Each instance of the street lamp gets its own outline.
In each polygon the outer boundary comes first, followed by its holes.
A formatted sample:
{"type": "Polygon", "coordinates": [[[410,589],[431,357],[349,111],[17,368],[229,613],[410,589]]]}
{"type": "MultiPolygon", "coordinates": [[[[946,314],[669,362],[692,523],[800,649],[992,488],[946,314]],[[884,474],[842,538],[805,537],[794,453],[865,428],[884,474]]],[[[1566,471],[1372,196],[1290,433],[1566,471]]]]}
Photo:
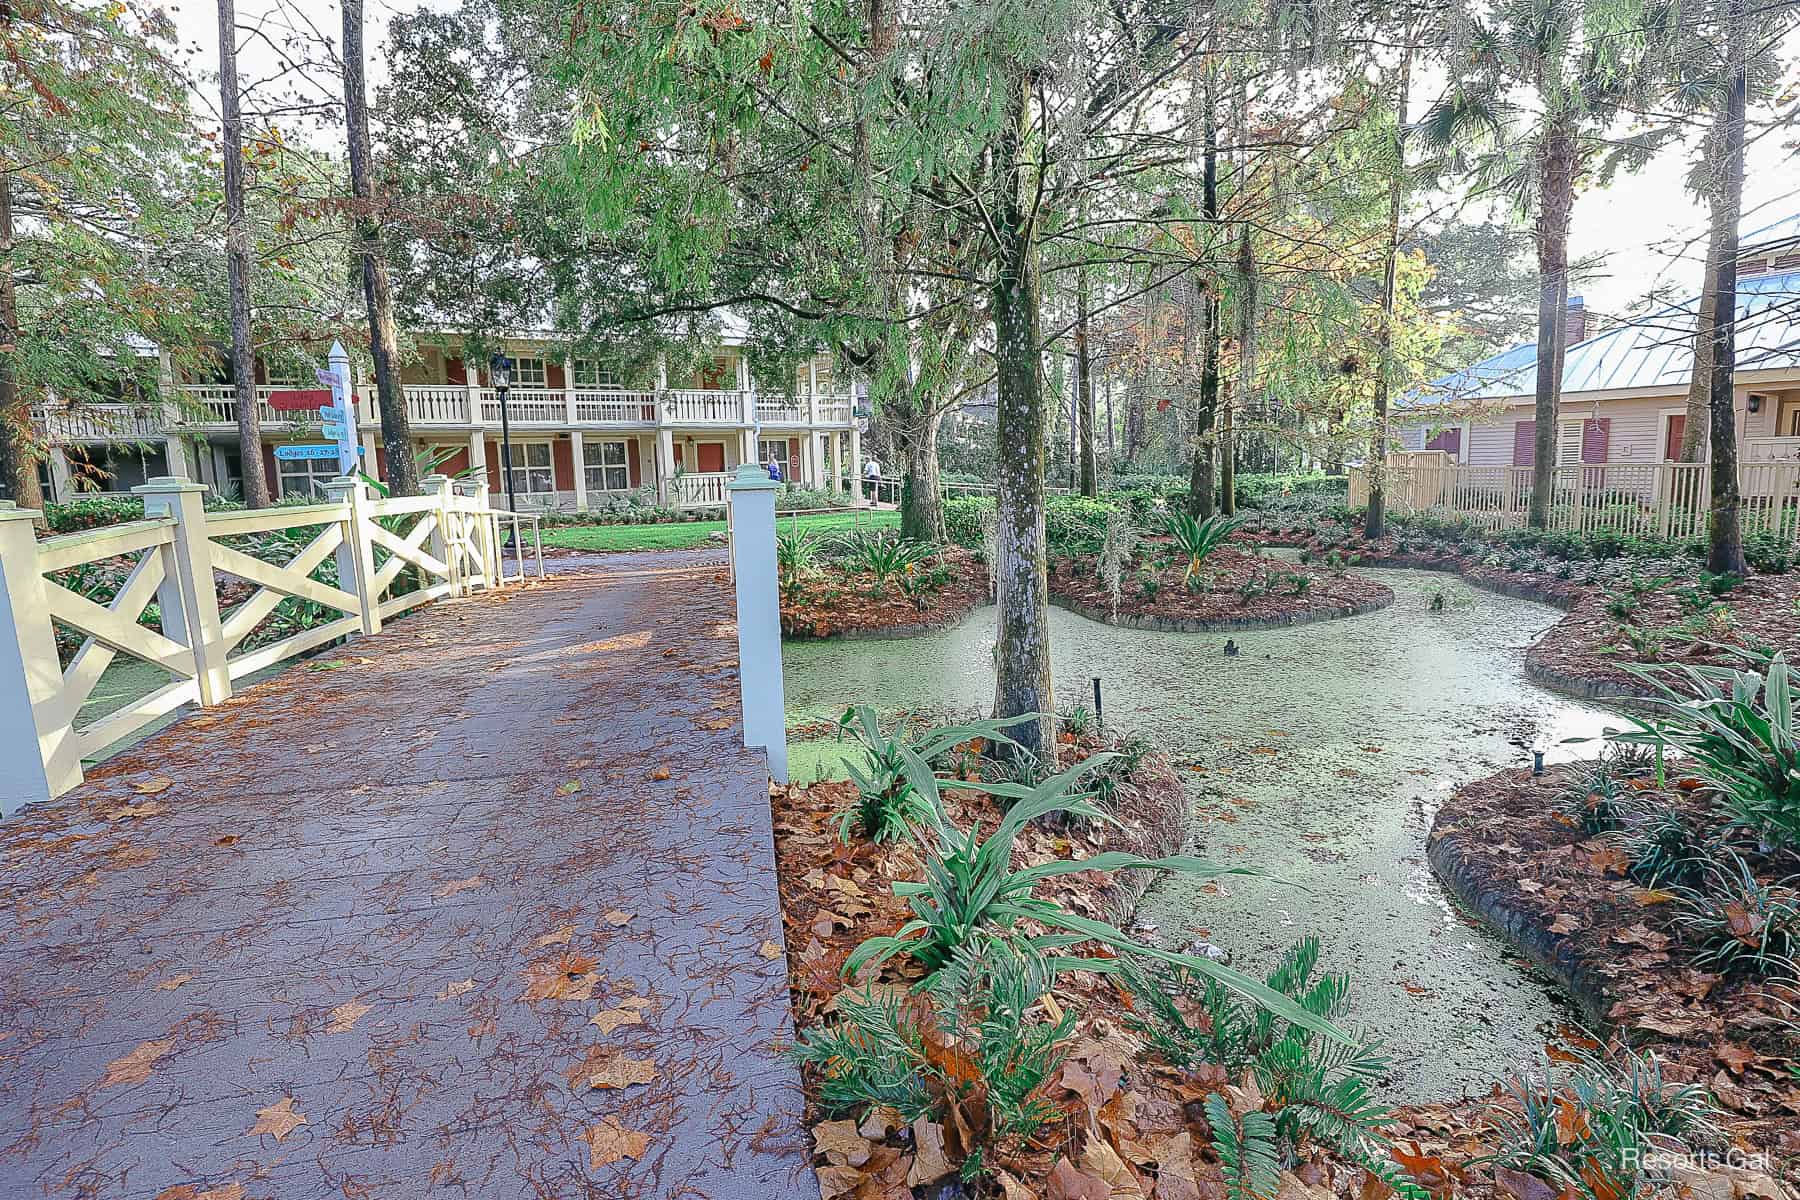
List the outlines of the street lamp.
{"type": "Polygon", "coordinates": [[[502,466],[509,511],[517,511],[515,496],[511,450],[508,400],[512,377],[513,361],[504,354],[494,354],[490,362],[490,376],[499,401],[502,429],[502,466]]]}

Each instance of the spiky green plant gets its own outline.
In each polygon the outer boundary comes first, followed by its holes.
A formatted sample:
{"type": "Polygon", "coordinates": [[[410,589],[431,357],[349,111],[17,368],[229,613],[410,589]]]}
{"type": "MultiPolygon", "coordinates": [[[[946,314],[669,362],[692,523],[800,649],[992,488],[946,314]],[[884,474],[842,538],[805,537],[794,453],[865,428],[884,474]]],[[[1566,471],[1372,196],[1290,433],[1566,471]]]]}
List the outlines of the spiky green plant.
{"type": "Polygon", "coordinates": [[[1169,515],[1165,528],[1189,563],[1183,577],[1184,585],[1199,575],[1203,562],[1243,524],[1242,518],[1217,515],[1201,520],[1183,511],[1169,515]]]}
{"type": "Polygon", "coordinates": [[[1594,1200],[1615,1200],[1639,1194],[1641,1163],[1654,1151],[1712,1140],[1716,1135],[1716,1110],[1701,1085],[1674,1086],[1663,1079],[1657,1058],[1625,1050],[1616,1061],[1580,1049],[1562,1052],[1571,1062],[1561,1071],[1545,1056],[1536,1072],[1522,1071],[1507,1082],[1510,1104],[1493,1106],[1491,1111],[1499,1148],[1482,1160],[1533,1174],[1564,1195],[1594,1200]]]}
{"type": "Polygon", "coordinates": [[[1621,827],[1608,835],[1629,860],[1628,872],[1634,880],[1645,887],[1658,888],[1692,885],[1705,861],[1707,847],[1700,835],[1680,812],[1666,803],[1649,801],[1629,806],[1621,827]]]}
{"type": "Polygon", "coordinates": [[[868,571],[873,579],[873,594],[880,595],[886,588],[888,581],[910,570],[936,553],[936,548],[929,543],[903,538],[889,533],[861,530],[847,538],[844,544],[845,558],[851,565],[868,571]]]}
{"type": "Polygon", "coordinates": [[[1704,970],[1788,980],[1796,978],[1795,955],[1800,952],[1800,894],[1789,884],[1760,881],[1742,856],[1726,850],[1724,862],[1707,863],[1699,887],[1683,891],[1682,906],[1674,920],[1683,937],[1695,947],[1693,965],[1704,970]]]}
{"type": "Polygon", "coordinates": [[[1593,835],[1618,830],[1623,824],[1628,797],[1607,758],[1587,762],[1572,764],[1568,772],[1568,782],[1558,798],[1565,812],[1585,832],[1593,835]]]}
{"type": "Polygon", "coordinates": [[[1280,1161],[1274,1123],[1266,1113],[1254,1109],[1239,1116],[1232,1112],[1223,1094],[1214,1091],[1206,1097],[1205,1108],[1214,1150],[1220,1161],[1229,1200],[1272,1200],[1280,1188],[1280,1161]]]}
{"type": "Polygon", "coordinates": [[[1096,754],[1032,787],[1009,783],[953,783],[957,787],[984,790],[1009,801],[1011,806],[988,837],[975,825],[959,829],[947,814],[938,781],[926,759],[909,746],[899,747],[908,778],[931,815],[917,829],[925,854],[924,880],[895,882],[894,894],[906,900],[914,915],[894,934],[868,938],[850,954],[843,969],[850,975],[899,955],[908,955],[932,973],[942,969],[961,948],[1011,941],[1044,960],[1052,970],[1117,971],[1122,958],[1081,958],[1064,952],[1093,941],[1129,956],[1152,958],[1206,975],[1290,1022],[1341,1041],[1347,1037],[1331,1023],[1279,991],[1219,962],[1145,945],[1107,923],[1073,913],[1052,900],[1032,895],[1038,882],[1059,876],[1137,868],[1207,879],[1227,874],[1259,874],[1250,868],[1222,866],[1184,854],[1149,860],[1120,850],[1077,859],[1060,859],[1016,869],[1011,862],[1017,836],[1032,822],[1059,813],[1107,822],[1113,820],[1073,789],[1081,777],[1111,761],[1113,754],[1096,754]],[[1030,932],[1020,926],[1029,921],[1045,931],[1030,932]]]}
{"type": "Polygon", "coordinates": [[[853,804],[838,814],[838,834],[846,844],[855,832],[877,843],[897,841],[907,836],[911,827],[930,818],[930,810],[912,785],[901,750],[906,747],[930,760],[960,745],[979,739],[1009,741],[1004,730],[1027,719],[986,720],[938,727],[925,732],[909,743],[901,732],[884,733],[873,706],[859,705],[848,708],[838,722],[839,740],[849,735],[863,750],[862,760],[848,759],[845,766],[859,794],[853,804]]]}
{"type": "Polygon", "coordinates": [[[819,554],[820,540],[815,533],[793,527],[776,533],[776,556],[780,589],[785,594],[790,594],[797,590],[805,575],[812,567],[819,554]]]}
{"type": "Polygon", "coordinates": [[[1791,668],[1781,654],[1767,660],[1739,654],[1746,667],[1683,665],[1679,667],[1624,665],[1625,670],[1654,690],[1649,700],[1664,715],[1653,721],[1627,714],[1633,729],[1608,733],[1614,742],[1652,746],[1692,756],[1699,776],[1714,788],[1734,823],[1754,831],[1778,847],[1800,847],[1800,728],[1797,724],[1791,668]]]}

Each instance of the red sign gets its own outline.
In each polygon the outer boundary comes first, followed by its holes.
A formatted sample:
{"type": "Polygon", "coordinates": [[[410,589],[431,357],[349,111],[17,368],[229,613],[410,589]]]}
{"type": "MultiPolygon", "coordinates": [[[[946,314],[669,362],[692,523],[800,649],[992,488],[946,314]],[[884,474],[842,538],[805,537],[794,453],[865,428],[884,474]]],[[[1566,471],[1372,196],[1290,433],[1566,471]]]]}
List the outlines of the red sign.
{"type": "Polygon", "coordinates": [[[307,389],[305,390],[275,390],[270,392],[269,401],[271,408],[280,411],[294,411],[315,410],[332,404],[332,393],[325,389],[307,389]]]}

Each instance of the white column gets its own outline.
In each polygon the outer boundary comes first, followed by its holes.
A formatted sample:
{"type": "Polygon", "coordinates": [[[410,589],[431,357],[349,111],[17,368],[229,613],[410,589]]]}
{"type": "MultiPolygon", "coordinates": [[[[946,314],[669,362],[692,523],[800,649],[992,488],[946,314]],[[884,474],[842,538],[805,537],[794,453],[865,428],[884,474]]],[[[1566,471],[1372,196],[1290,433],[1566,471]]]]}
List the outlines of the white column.
{"type": "Polygon", "coordinates": [[[171,433],[164,438],[165,457],[170,475],[185,479],[192,479],[194,472],[189,462],[186,443],[181,436],[171,433]]]}
{"type": "Polygon", "coordinates": [[[570,435],[575,505],[577,511],[587,511],[588,501],[584,464],[584,441],[582,432],[578,429],[571,431],[570,435]]]}
{"type": "Polygon", "coordinates": [[[779,783],[788,782],[784,688],[775,548],[775,493],[778,486],[754,463],[741,465],[734,480],[727,485],[737,607],[740,694],[745,746],[765,748],[771,776],[779,783]]]}
{"type": "Polygon", "coordinates": [[[468,442],[469,468],[469,478],[486,482],[487,466],[485,451],[485,437],[481,429],[470,431],[468,442]]]}
{"type": "Polygon", "coordinates": [[[829,476],[830,481],[829,485],[833,490],[840,491],[845,490],[842,486],[842,434],[834,430],[828,434],[829,476]]]}
{"type": "MultiPolygon", "coordinates": [[[[577,407],[573,363],[572,357],[566,356],[563,361],[564,373],[564,395],[567,423],[572,426],[577,423],[577,407]]],[[[582,490],[578,487],[578,493],[582,490]]]]}
{"type": "Polygon", "coordinates": [[[470,425],[480,428],[483,424],[483,410],[480,392],[480,373],[478,367],[471,361],[465,361],[465,383],[467,394],[468,418],[470,425]]]}
{"type": "Polygon", "coordinates": [[[381,444],[381,439],[377,430],[365,430],[360,432],[360,442],[364,449],[363,454],[359,456],[360,468],[371,478],[378,479],[382,478],[377,451],[381,444]]]}
{"type": "Polygon", "coordinates": [[[674,472],[674,455],[672,430],[665,424],[657,428],[655,457],[658,504],[668,505],[676,502],[672,492],[674,472]]]}
{"type": "Polygon", "coordinates": [[[54,500],[58,502],[66,502],[73,498],[75,491],[72,478],[72,471],[66,449],[63,445],[54,445],[48,449],[48,460],[50,468],[50,477],[54,500]]]}
{"type": "Polygon", "coordinates": [[[849,432],[850,446],[850,489],[856,505],[860,506],[865,502],[862,479],[862,458],[859,428],[853,424],[849,432]]]}
{"type": "Polygon", "coordinates": [[[205,485],[165,475],[131,490],[143,500],[146,517],[167,516],[175,520],[175,538],[169,548],[168,568],[157,597],[166,636],[189,647],[194,655],[201,705],[210,707],[230,698],[232,690],[217,599],[204,506],[205,485]]]}
{"type": "Polygon", "coordinates": [[[0,817],[10,816],[28,802],[49,800],[82,782],[81,764],[73,749],[71,724],[58,709],[63,681],[34,533],[35,511],[18,509],[12,501],[0,501],[0,817]]]}

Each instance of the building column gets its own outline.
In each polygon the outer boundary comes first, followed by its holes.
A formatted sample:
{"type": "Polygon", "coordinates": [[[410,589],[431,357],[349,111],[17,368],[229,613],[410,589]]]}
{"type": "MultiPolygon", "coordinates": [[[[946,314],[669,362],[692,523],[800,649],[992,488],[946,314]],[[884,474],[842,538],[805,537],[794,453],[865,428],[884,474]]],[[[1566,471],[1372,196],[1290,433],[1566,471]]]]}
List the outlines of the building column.
{"type": "Polygon", "coordinates": [[[49,448],[48,459],[50,470],[50,478],[54,501],[66,503],[75,496],[71,468],[65,446],[54,445],[49,448]]]}
{"type": "Polygon", "coordinates": [[[842,434],[836,430],[828,434],[828,443],[830,487],[837,491],[847,490],[842,487],[842,434]]]}
{"type": "Polygon", "coordinates": [[[485,454],[485,436],[479,428],[470,432],[468,436],[469,479],[481,482],[487,482],[487,470],[485,454]]]}
{"type": "Polygon", "coordinates": [[[180,435],[170,434],[164,438],[165,455],[168,476],[190,480],[194,478],[194,472],[190,463],[185,440],[180,435]]]}
{"type": "Polygon", "coordinates": [[[861,506],[865,501],[862,480],[862,458],[860,429],[853,424],[849,432],[850,446],[850,489],[856,505],[861,506]]]}
{"type": "Polygon", "coordinates": [[[373,479],[382,479],[382,474],[379,467],[378,449],[381,445],[380,435],[374,430],[362,430],[360,434],[360,441],[364,449],[360,459],[361,471],[373,479]]]}
{"type": "Polygon", "coordinates": [[[674,451],[672,430],[667,425],[656,430],[656,483],[658,503],[664,505],[673,505],[672,482],[674,474],[674,451]]]}
{"type": "Polygon", "coordinates": [[[565,355],[563,360],[564,376],[564,396],[567,424],[574,425],[577,421],[577,402],[574,375],[574,362],[572,357],[565,355]]]}
{"type": "MultiPolygon", "coordinates": [[[[755,463],[760,464],[757,441],[757,431],[753,427],[740,430],[738,464],[755,463]]],[[[732,469],[731,464],[727,464],[727,469],[732,469]]]]}
{"type": "Polygon", "coordinates": [[[579,430],[571,430],[570,439],[573,473],[574,498],[576,511],[586,511],[588,507],[588,497],[585,477],[583,433],[579,430]]]}

